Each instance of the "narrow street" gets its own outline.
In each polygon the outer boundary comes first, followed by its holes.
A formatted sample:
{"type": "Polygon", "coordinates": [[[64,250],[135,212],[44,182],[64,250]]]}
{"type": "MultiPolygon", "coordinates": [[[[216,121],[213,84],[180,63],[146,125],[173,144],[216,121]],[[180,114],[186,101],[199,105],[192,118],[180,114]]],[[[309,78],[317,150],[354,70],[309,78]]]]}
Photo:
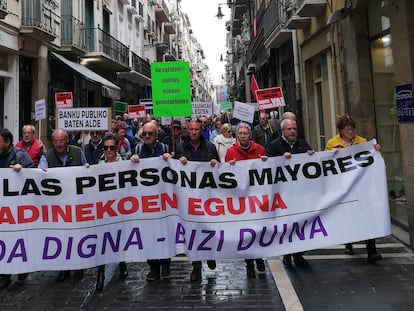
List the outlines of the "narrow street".
{"type": "Polygon", "coordinates": [[[413,290],[414,286],[414,253],[394,237],[388,237],[377,240],[377,245],[384,259],[376,264],[369,264],[366,260],[365,244],[355,244],[356,255],[351,256],[343,254],[343,245],[307,252],[306,257],[310,263],[310,269],[294,268],[286,269],[279,258],[267,259],[266,272],[261,274],[256,272],[256,279],[247,279],[243,260],[220,260],[215,271],[209,270],[204,262],[203,269],[203,280],[201,284],[189,283],[191,265],[185,256],[173,258],[171,279],[167,281],[147,282],[145,277],[149,270],[146,262],[128,263],[129,273],[127,280],[119,280],[117,264],[107,265],[104,291],[100,293],[94,291],[96,270],[89,268],[80,282],[73,279],[57,284],[54,279],[57,273],[52,271],[31,273],[24,282],[13,281],[12,285],[0,292],[0,310],[185,310],[189,309],[202,310],[388,310],[414,310],[413,290]]]}

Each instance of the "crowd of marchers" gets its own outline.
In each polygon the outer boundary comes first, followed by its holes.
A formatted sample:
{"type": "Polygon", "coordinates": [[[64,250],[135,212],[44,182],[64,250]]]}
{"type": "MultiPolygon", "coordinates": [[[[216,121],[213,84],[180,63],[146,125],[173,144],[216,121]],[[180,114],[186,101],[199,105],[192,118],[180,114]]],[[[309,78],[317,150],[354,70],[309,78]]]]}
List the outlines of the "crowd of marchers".
{"type": "MultiPolygon", "coordinates": [[[[37,167],[43,170],[56,167],[100,165],[106,163],[128,160],[138,164],[142,158],[159,157],[161,161],[172,157],[178,159],[184,166],[189,161],[209,162],[213,167],[219,162],[227,162],[232,165],[237,161],[252,159],[266,161],[268,157],[283,156],[289,159],[293,154],[306,153],[310,156],[315,152],[304,139],[298,136],[295,113],[286,111],[279,119],[276,111],[271,111],[271,118],[267,112],[261,112],[257,121],[252,124],[231,118],[228,113],[211,116],[204,116],[189,118],[184,121],[172,120],[171,124],[163,125],[160,120],[149,115],[144,119],[130,118],[127,113],[113,120],[111,129],[107,131],[87,131],[71,132],[56,128],[51,135],[51,146],[47,147],[43,142],[36,138],[36,128],[30,124],[23,126],[20,140],[14,145],[13,135],[8,129],[0,129],[0,168],[10,168],[18,174],[21,169],[37,167]]],[[[363,143],[367,140],[356,134],[356,124],[351,116],[345,114],[337,117],[336,122],[338,133],[328,141],[325,149],[333,152],[351,145],[363,143]]],[[[171,258],[155,258],[147,261],[150,270],[146,276],[147,281],[166,280],[170,278],[171,258]]],[[[256,270],[260,273],[265,271],[265,261],[261,258],[245,258],[247,278],[255,278],[256,270]]],[[[306,268],[310,265],[301,253],[283,255],[283,264],[288,268],[294,266],[306,268]]],[[[375,239],[365,241],[369,262],[373,263],[383,258],[375,246],[375,239]]],[[[193,261],[190,282],[200,282],[202,278],[202,261],[193,261]]],[[[61,282],[69,279],[72,273],[75,278],[83,278],[83,270],[69,271],[59,271],[55,280],[61,282]]],[[[105,275],[105,266],[98,266],[96,270],[96,291],[103,291],[105,275]]],[[[0,277],[0,289],[6,288],[12,281],[12,275],[3,273],[0,277]]],[[[119,262],[119,278],[126,278],[128,274],[127,262],[119,262]]],[[[351,243],[345,245],[345,253],[349,255],[355,254],[351,243]]],[[[215,259],[207,260],[207,266],[211,269],[215,269],[216,265],[215,259]]],[[[17,275],[18,281],[24,281],[29,274],[25,273],[17,275]]],[[[376,145],[376,149],[380,150],[380,145],[376,145]]]]}

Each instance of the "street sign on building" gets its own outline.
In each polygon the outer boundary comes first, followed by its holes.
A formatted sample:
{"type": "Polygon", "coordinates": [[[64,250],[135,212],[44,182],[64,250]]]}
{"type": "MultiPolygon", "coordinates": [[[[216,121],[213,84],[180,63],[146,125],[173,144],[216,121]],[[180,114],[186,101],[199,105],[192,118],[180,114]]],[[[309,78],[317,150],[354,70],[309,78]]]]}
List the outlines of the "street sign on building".
{"type": "Polygon", "coordinates": [[[396,85],[396,96],[398,116],[398,122],[414,122],[414,101],[412,83],[400,85],[396,85]]]}
{"type": "Polygon", "coordinates": [[[155,117],[180,117],[191,116],[192,112],[190,74],[189,63],[184,61],[179,61],[175,62],[155,62],[151,64],[152,92],[153,97],[152,98],[154,114],[155,117]]]}

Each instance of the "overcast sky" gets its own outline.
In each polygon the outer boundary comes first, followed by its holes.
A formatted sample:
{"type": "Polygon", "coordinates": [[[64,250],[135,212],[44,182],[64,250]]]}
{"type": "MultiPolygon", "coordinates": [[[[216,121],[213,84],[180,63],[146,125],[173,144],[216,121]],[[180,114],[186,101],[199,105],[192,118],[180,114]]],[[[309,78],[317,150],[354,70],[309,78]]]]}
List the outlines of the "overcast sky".
{"type": "Polygon", "coordinates": [[[226,3],[226,0],[216,1],[218,0],[181,0],[180,5],[182,11],[188,14],[193,32],[204,51],[206,64],[209,66],[210,74],[214,84],[218,83],[224,73],[224,62],[220,62],[220,54],[227,52],[226,43],[226,37],[225,22],[230,19],[230,11],[227,5],[221,5],[222,11],[225,16],[220,21],[215,17],[218,9],[218,3],[226,3]]]}

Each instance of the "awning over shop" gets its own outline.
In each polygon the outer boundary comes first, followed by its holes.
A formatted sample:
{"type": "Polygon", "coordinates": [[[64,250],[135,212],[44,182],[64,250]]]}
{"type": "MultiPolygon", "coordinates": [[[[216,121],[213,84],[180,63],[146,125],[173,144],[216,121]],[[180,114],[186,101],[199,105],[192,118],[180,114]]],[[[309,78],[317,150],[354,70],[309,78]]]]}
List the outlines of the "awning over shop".
{"type": "Polygon", "coordinates": [[[143,74],[136,71],[131,71],[129,72],[119,72],[118,75],[119,78],[122,79],[141,85],[145,86],[146,85],[151,85],[151,78],[148,77],[143,74]]]}
{"type": "Polygon", "coordinates": [[[50,53],[61,62],[80,74],[86,79],[98,84],[102,86],[102,96],[109,97],[115,99],[120,99],[120,94],[121,88],[111,82],[83,65],[73,62],[58,54],[53,52],[50,53]]]}

